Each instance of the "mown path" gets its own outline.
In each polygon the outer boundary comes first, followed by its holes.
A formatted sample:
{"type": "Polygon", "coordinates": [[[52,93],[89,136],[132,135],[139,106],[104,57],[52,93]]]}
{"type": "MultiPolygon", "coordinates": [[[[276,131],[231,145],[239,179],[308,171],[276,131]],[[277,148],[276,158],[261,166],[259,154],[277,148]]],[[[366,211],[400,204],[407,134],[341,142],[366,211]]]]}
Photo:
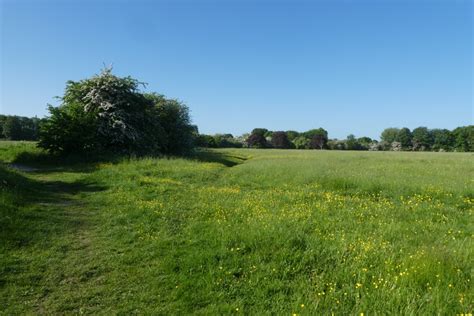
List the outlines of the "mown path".
{"type": "Polygon", "coordinates": [[[9,313],[26,312],[44,314],[70,312],[81,312],[77,310],[68,310],[68,306],[77,306],[75,301],[84,297],[83,289],[88,286],[88,281],[97,278],[97,266],[94,262],[96,253],[95,244],[95,229],[96,221],[94,209],[87,205],[86,196],[99,189],[93,185],[82,182],[87,173],[80,170],[45,169],[16,164],[9,166],[24,176],[29,185],[28,192],[24,197],[15,222],[19,222],[18,233],[9,240],[4,255],[4,271],[11,272],[2,276],[4,295],[2,304],[9,313]],[[25,306],[9,305],[19,296],[23,296],[25,306]]]}

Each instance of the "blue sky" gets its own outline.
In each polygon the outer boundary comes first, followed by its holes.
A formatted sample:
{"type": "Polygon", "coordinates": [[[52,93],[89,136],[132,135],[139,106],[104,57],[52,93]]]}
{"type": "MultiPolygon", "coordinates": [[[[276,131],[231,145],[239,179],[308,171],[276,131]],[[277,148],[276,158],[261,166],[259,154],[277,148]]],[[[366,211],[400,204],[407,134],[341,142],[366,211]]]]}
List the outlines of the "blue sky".
{"type": "Polygon", "coordinates": [[[306,130],[319,127],[327,128],[330,137],[345,138],[349,133],[377,138],[385,127],[421,126],[450,128],[473,123],[473,2],[440,0],[341,1],[198,1],[91,1],[1,0],[1,84],[0,113],[44,117],[47,103],[58,104],[54,97],[63,94],[66,80],[80,80],[99,72],[104,63],[113,65],[116,75],[128,75],[148,83],[147,91],[155,91],[183,101],[190,107],[193,120],[202,133],[228,132],[238,135],[259,126],[274,130],[306,130]]]}

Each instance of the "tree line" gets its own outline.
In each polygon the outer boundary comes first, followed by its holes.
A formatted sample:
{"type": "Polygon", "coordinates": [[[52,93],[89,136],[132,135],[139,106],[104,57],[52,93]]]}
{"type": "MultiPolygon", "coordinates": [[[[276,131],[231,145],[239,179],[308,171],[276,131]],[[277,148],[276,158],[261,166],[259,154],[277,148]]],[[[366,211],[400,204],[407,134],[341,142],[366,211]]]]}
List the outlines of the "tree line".
{"type": "Polygon", "coordinates": [[[412,131],[408,128],[387,128],[381,133],[380,141],[366,137],[357,137],[352,134],[341,140],[328,138],[328,132],[322,128],[314,129],[304,132],[290,131],[271,131],[264,128],[256,128],[250,133],[235,137],[231,134],[199,135],[197,139],[197,145],[202,147],[217,148],[233,147],[238,148],[267,148],[290,149],[318,149],[341,150],[399,151],[451,151],[470,152],[474,151],[474,125],[459,127],[452,130],[444,129],[429,129],[425,127],[417,127],[412,131]]]}
{"type": "Polygon", "coordinates": [[[31,141],[38,140],[39,135],[39,131],[40,119],[36,117],[31,118],[11,115],[0,115],[0,139],[17,140],[29,140],[31,141]]]}
{"type": "Polygon", "coordinates": [[[58,107],[48,106],[49,116],[43,119],[0,115],[0,138],[15,140],[38,140],[38,145],[52,153],[62,154],[101,153],[107,152],[143,155],[170,154],[176,155],[189,153],[195,147],[222,148],[226,147],[245,148],[309,149],[354,150],[431,151],[474,151],[474,125],[459,127],[452,130],[421,127],[416,128],[412,131],[407,128],[387,128],[381,134],[380,141],[366,137],[357,137],[352,134],[341,140],[328,138],[328,133],[323,127],[301,132],[292,130],[286,131],[273,131],[263,128],[255,128],[250,133],[235,137],[231,134],[223,134],[207,135],[198,133],[198,128],[191,122],[188,106],[175,99],[169,99],[160,94],[144,92],[140,89],[146,85],[132,77],[116,77],[108,67],[99,74],[87,79],[67,82],[64,95],[60,99],[61,103],[58,107]]]}

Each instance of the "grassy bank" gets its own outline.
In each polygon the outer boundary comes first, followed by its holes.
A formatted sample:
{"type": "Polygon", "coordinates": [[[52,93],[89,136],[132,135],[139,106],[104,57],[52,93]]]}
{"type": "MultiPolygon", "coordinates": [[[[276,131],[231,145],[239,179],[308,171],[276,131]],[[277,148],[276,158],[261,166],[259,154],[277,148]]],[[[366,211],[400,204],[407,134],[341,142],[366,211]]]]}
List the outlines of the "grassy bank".
{"type": "MultiPolygon", "coordinates": [[[[203,151],[191,159],[128,159],[111,163],[43,165],[37,170],[26,172],[0,166],[2,242],[0,262],[0,302],[4,313],[123,313],[176,314],[263,313],[294,314],[336,313],[451,314],[472,312],[474,302],[472,283],[474,173],[473,154],[256,150],[232,150],[203,151]]],[[[0,160],[11,162],[24,151],[34,151],[32,143],[23,148],[0,150],[0,160]]]]}

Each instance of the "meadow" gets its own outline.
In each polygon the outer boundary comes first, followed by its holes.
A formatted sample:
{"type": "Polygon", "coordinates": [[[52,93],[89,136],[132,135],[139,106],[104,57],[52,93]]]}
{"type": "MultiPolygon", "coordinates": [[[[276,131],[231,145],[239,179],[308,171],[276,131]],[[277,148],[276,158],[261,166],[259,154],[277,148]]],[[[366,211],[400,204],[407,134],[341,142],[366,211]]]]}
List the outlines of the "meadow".
{"type": "Polygon", "coordinates": [[[99,162],[63,161],[49,158],[29,142],[0,142],[0,314],[243,314],[312,315],[317,314],[354,315],[395,314],[412,315],[473,313],[474,307],[473,274],[474,234],[473,215],[474,193],[474,157],[473,153],[380,152],[232,149],[200,150],[191,158],[143,158],[106,160],[99,162]]]}

